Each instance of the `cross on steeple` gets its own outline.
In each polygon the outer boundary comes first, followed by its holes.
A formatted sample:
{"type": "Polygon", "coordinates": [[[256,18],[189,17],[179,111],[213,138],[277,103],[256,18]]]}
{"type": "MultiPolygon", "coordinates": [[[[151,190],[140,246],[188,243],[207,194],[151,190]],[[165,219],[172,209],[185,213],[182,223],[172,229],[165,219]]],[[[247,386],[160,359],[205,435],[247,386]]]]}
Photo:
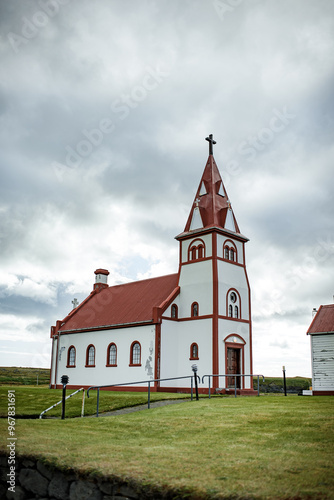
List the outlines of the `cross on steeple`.
{"type": "Polygon", "coordinates": [[[213,134],[210,134],[206,139],[209,143],[209,155],[213,155],[213,144],[216,144],[216,141],[213,140],[213,134]]]}

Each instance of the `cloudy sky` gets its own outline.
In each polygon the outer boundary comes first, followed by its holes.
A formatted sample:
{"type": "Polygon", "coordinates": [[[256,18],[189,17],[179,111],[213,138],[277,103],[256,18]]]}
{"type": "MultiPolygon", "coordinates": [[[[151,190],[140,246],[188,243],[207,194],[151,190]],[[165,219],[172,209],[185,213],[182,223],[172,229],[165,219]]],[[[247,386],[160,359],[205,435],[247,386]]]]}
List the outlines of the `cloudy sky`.
{"type": "Polygon", "coordinates": [[[310,342],[305,333],[312,318],[311,309],[333,301],[334,264],[333,175],[334,3],[324,0],[70,0],[3,0],[0,4],[1,31],[0,46],[1,63],[0,230],[0,365],[48,367],[50,356],[50,326],[70,312],[74,296],[81,302],[92,289],[96,267],[110,269],[109,285],[176,272],[178,267],[178,244],[173,238],[183,230],[209,152],[205,136],[212,132],[217,142],[214,154],[242,233],[251,240],[247,245],[247,263],[252,292],[254,352],[254,372],[280,376],[282,364],[286,366],[288,376],[311,376],[310,342]]]}

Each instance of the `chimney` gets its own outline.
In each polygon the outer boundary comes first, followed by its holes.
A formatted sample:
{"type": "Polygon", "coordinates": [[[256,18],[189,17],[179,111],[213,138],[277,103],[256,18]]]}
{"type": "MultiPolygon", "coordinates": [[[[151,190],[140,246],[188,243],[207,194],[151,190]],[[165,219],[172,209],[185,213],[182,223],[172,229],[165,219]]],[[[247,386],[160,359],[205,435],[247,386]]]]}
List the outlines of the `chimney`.
{"type": "Polygon", "coordinates": [[[108,288],[108,275],[110,274],[108,270],[104,269],[98,269],[94,272],[95,274],[95,281],[93,289],[95,290],[99,290],[99,291],[105,288],[108,288]]]}
{"type": "Polygon", "coordinates": [[[315,308],[313,308],[312,313],[312,319],[317,313],[317,309],[315,308]]]}

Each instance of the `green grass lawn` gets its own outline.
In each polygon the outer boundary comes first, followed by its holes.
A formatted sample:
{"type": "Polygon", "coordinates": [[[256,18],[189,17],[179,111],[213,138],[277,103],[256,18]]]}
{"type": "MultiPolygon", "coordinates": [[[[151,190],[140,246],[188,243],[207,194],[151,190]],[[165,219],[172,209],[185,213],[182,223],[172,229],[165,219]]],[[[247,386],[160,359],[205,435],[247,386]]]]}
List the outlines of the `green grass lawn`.
{"type": "MultiPolygon", "coordinates": [[[[333,468],[334,446],[334,397],[263,396],[257,397],[220,398],[204,399],[113,417],[55,420],[16,420],[17,453],[41,457],[64,468],[75,468],[81,471],[133,479],[151,484],[185,489],[206,495],[222,497],[273,498],[310,498],[327,499],[334,498],[334,472],[333,468]]],[[[7,421],[1,418],[2,435],[6,435],[7,421]]]]}
{"type": "MultiPolygon", "coordinates": [[[[48,387],[24,386],[0,386],[0,417],[7,416],[7,400],[8,390],[15,389],[16,401],[16,417],[37,418],[41,412],[50,407],[62,399],[62,389],[49,389],[48,387]]],[[[143,404],[147,404],[147,392],[122,392],[100,391],[99,411],[100,413],[143,404]]],[[[65,402],[65,411],[66,417],[77,417],[81,415],[82,399],[82,392],[79,392],[65,402]]],[[[85,415],[92,415],[96,414],[97,395],[97,390],[91,390],[89,394],[89,398],[85,397],[85,415]]],[[[190,395],[169,393],[155,393],[151,392],[151,402],[167,399],[190,398],[190,395]]],[[[56,417],[61,417],[61,404],[55,408],[46,413],[43,418],[56,417]]],[[[75,390],[66,390],[66,396],[70,395],[75,390]]]]}

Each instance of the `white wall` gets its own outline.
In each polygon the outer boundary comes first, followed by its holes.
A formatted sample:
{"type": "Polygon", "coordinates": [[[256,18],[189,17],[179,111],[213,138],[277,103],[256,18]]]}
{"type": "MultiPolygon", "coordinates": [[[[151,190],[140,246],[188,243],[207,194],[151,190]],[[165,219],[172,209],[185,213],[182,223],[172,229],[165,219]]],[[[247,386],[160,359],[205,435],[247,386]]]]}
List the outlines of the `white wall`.
{"type": "Polygon", "coordinates": [[[59,345],[58,366],[57,381],[59,385],[61,376],[65,374],[69,376],[69,385],[104,385],[138,381],[152,379],[154,378],[155,346],[155,329],[154,325],[142,326],[125,328],[72,334],[64,334],[60,336],[59,345]],[[133,341],[138,341],[141,345],[141,366],[137,366],[129,367],[130,359],[130,348],[133,341]],[[113,341],[117,347],[117,367],[106,367],[107,355],[107,350],[108,346],[113,341]],[[89,344],[93,344],[96,350],[95,367],[85,367],[86,359],[86,350],[89,344]],[[67,368],[67,356],[68,348],[73,344],[76,349],[76,368],[67,368]]]}
{"type": "MultiPolygon", "coordinates": [[[[191,365],[195,363],[198,367],[198,376],[212,373],[212,319],[199,319],[197,320],[179,322],[163,320],[161,338],[161,358],[160,377],[163,378],[192,375],[191,365]],[[199,345],[199,360],[190,360],[190,345],[195,342],[199,345]]],[[[190,387],[190,381],[182,380],[180,381],[161,382],[161,387],[190,387]]]]}
{"type": "Polygon", "coordinates": [[[326,335],[312,335],[311,338],[312,366],[312,389],[315,391],[321,391],[334,390],[334,334],[328,334],[326,335]]]}

